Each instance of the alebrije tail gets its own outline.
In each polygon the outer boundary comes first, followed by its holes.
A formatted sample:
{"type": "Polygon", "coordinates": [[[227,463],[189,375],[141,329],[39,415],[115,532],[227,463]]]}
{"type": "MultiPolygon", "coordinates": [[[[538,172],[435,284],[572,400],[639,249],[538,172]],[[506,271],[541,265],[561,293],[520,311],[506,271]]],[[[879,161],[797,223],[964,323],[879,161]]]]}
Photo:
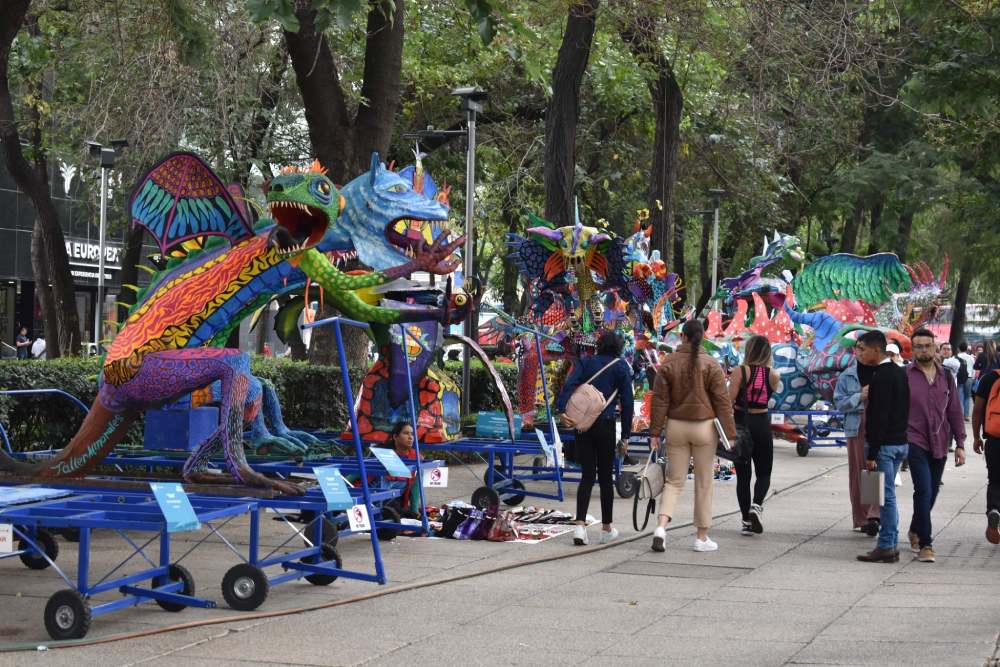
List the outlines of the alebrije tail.
{"type": "Polygon", "coordinates": [[[68,477],[81,476],[87,473],[102,460],[125,435],[132,424],[138,416],[137,412],[115,413],[105,408],[99,400],[95,400],[82,424],[68,445],[52,458],[39,462],[29,463],[16,460],[0,448],[0,469],[27,475],[38,475],[48,477],[68,477]]]}

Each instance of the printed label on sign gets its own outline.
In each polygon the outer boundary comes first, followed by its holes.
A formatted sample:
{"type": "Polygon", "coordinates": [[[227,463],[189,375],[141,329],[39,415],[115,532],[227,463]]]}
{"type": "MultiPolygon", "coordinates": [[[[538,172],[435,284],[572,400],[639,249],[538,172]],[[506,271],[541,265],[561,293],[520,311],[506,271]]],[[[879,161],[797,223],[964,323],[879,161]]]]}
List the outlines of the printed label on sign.
{"type": "Polygon", "coordinates": [[[366,505],[354,505],[348,512],[349,523],[351,531],[364,531],[372,529],[366,505]]]}
{"type": "Polygon", "coordinates": [[[384,448],[374,447],[370,450],[372,455],[381,462],[390,476],[406,478],[411,476],[412,473],[410,469],[402,460],[394,450],[384,448]]]}
{"type": "Polygon", "coordinates": [[[785,415],[781,413],[771,413],[770,418],[771,424],[780,425],[785,423],[785,415]]]}
{"type": "Polygon", "coordinates": [[[339,510],[351,508],[354,503],[345,481],[337,466],[328,466],[312,468],[326,501],[328,510],[339,510]]]}
{"type": "Polygon", "coordinates": [[[0,524],[0,553],[10,554],[14,552],[14,537],[13,526],[10,524],[0,524]]]}
{"type": "Polygon", "coordinates": [[[422,478],[424,487],[435,488],[444,488],[448,486],[448,467],[437,467],[423,473],[422,478]]]}
{"type": "Polygon", "coordinates": [[[176,483],[150,483],[150,487],[163,515],[166,520],[168,533],[195,530],[199,529],[201,525],[182,486],[176,483]]]}

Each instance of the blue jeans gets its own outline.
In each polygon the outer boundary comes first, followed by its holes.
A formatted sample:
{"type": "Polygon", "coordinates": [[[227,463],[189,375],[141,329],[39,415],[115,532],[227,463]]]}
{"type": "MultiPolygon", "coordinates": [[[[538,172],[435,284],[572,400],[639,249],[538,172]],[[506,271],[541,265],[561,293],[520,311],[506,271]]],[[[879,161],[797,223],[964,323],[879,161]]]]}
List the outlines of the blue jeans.
{"type": "Polygon", "coordinates": [[[909,447],[907,443],[897,445],[883,445],[879,448],[876,458],[877,469],[884,474],[884,503],[880,509],[880,526],[877,544],[880,549],[896,551],[898,542],[898,513],[895,489],[895,477],[902,463],[907,457],[909,447]]]}
{"type": "Polygon", "coordinates": [[[932,535],[931,512],[935,503],[944,469],[948,457],[938,459],[931,457],[931,453],[918,446],[914,445],[909,447],[908,457],[910,473],[914,488],[913,495],[913,513],[910,526],[910,530],[919,536],[921,548],[932,546],[932,535]]]}
{"type": "Polygon", "coordinates": [[[958,389],[960,396],[964,417],[968,420],[974,402],[972,388],[975,381],[971,378],[964,382],[958,389]]]}

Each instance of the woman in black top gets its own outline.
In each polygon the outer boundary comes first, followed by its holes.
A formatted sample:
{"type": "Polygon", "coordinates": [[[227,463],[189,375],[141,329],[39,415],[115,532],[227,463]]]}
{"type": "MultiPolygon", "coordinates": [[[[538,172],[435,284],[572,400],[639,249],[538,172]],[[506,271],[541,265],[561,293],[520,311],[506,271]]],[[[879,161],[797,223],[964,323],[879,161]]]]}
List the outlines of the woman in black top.
{"type": "Polygon", "coordinates": [[[1000,358],[998,358],[996,343],[991,339],[986,339],[983,343],[983,352],[977,356],[973,369],[979,372],[977,377],[981,378],[990,371],[1000,369],[1000,358]]]}
{"type": "Polygon", "coordinates": [[[769,411],[769,400],[772,392],[779,386],[780,375],[771,368],[771,344],[765,336],[756,335],[747,340],[743,364],[735,369],[730,379],[730,396],[734,403],[735,419],[737,424],[744,424],[750,433],[752,440],[752,447],[748,458],[734,462],[737,479],[737,496],[742,515],[742,535],[762,534],[762,503],[769,489],[773,460],[773,439],[769,411]],[[751,470],[757,474],[751,503],[751,470]]]}

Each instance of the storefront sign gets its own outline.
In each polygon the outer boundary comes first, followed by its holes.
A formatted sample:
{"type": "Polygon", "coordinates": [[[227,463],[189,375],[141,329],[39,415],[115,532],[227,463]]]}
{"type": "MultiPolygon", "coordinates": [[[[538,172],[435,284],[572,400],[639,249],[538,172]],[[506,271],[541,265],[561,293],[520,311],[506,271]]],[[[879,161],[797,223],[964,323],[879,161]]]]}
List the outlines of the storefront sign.
{"type": "MultiPolygon", "coordinates": [[[[100,257],[100,245],[92,243],[66,240],[65,244],[70,263],[81,266],[98,266],[100,257]]],[[[119,246],[105,244],[104,253],[105,265],[106,269],[120,269],[120,262],[124,249],[119,246]]]]}

